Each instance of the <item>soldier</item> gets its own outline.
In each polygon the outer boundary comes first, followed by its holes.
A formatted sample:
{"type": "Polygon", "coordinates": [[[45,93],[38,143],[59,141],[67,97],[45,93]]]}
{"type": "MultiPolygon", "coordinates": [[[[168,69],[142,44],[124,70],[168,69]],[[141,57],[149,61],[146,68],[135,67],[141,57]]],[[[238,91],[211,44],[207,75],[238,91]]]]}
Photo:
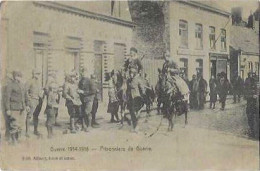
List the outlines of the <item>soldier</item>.
{"type": "MultiPolygon", "coordinates": [[[[51,87],[49,86],[53,85],[57,86],[57,91],[60,92],[62,91],[62,87],[59,87],[58,83],[57,82],[57,71],[55,70],[53,70],[53,72],[49,74],[48,80],[46,85],[45,88],[45,94],[48,95],[48,92],[51,87]]],[[[60,123],[59,125],[57,121],[58,113],[58,107],[57,110],[55,117],[55,124],[53,125],[58,126],[60,126],[60,123]]],[[[59,101],[58,102],[59,104],[59,101]]]]}
{"type": "Polygon", "coordinates": [[[86,123],[86,119],[83,118],[81,110],[81,106],[82,104],[80,98],[80,93],[82,93],[82,91],[78,89],[78,85],[76,81],[76,74],[75,72],[71,72],[69,76],[68,82],[67,82],[65,87],[64,88],[64,96],[66,100],[66,105],[68,109],[68,112],[70,116],[70,129],[72,134],[76,133],[75,122],[76,117],[79,116],[82,122],[82,131],[87,131],[86,123]]]}
{"type": "Polygon", "coordinates": [[[166,73],[171,71],[169,70],[177,70],[178,68],[177,64],[176,64],[172,58],[170,57],[170,53],[171,52],[167,51],[166,52],[164,55],[164,59],[165,61],[162,68],[162,73],[166,73]]]}
{"type": "MultiPolygon", "coordinates": [[[[89,126],[89,118],[92,112],[93,105],[95,96],[96,96],[96,91],[95,83],[89,78],[89,74],[86,68],[85,68],[83,72],[83,76],[79,82],[79,89],[82,90],[81,98],[82,104],[82,113],[86,121],[87,127],[89,126]]],[[[97,124],[94,122],[92,122],[93,127],[95,125],[97,124]]]]}
{"type": "Polygon", "coordinates": [[[138,58],[138,52],[136,48],[132,47],[130,50],[130,58],[126,60],[124,67],[125,67],[125,71],[130,72],[130,70],[133,68],[134,69],[141,75],[143,70],[143,66],[141,62],[141,59],[138,58]]]}
{"type": "Polygon", "coordinates": [[[91,127],[95,128],[96,127],[99,125],[96,121],[96,115],[98,108],[99,103],[98,102],[99,98],[98,100],[99,97],[98,96],[99,91],[97,86],[97,82],[95,74],[92,74],[91,77],[91,81],[94,85],[95,90],[96,88],[95,96],[93,100],[93,104],[91,114],[92,114],[91,123],[91,127]]]}
{"type": "Polygon", "coordinates": [[[32,73],[32,77],[26,84],[25,88],[26,92],[25,99],[26,107],[27,105],[30,109],[31,110],[27,113],[26,120],[26,137],[30,137],[29,133],[30,121],[33,116],[34,130],[34,134],[38,136],[42,135],[38,132],[38,117],[40,113],[42,105],[44,92],[41,86],[39,78],[41,73],[37,69],[33,69],[32,73]]]}
{"type": "MultiPolygon", "coordinates": [[[[22,78],[22,76],[21,72],[17,71],[13,71],[13,80],[11,80],[7,86],[6,91],[6,99],[5,103],[6,113],[8,118],[8,122],[10,130],[10,136],[12,140],[13,145],[14,144],[19,140],[24,122],[24,117],[23,112],[25,108],[24,88],[21,82],[22,78]]],[[[29,111],[29,107],[26,107],[26,110],[29,111]]]]}
{"type": "Polygon", "coordinates": [[[130,73],[130,77],[127,81],[127,91],[128,101],[129,99],[128,105],[130,113],[133,126],[133,131],[137,133],[137,121],[138,123],[137,115],[140,113],[138,113],[143,106],[144,105],[143,100],[141,97],[144,93],[144,89],[142,85],[142,82],[139,77],[136,69],[132,68],[131,67],[130,73]]]}
{"type": "Polygon", "coordinates": [[[46,125],[48,134],[48,138],[52,138],[53,134],[53,127],[56,121],[56,117],[58,112],[59,99],[60,100],[59,88],[56,82],[50,82],[48,85],[46,95],[47,93],[47,103],[46,110],[47,118],[46,125]]]}
{"type": "Polygon", "coordinates": [[[9,126],[10,126],[8,121],[8,117],[6,113],[6,108],[5,104],[7,89],[8,85],[10,85],[10,84],[13,80],[13,73],[9,71],[6,72],[6,78],[5,80],[2,84],[2,111],[4,115],[5,123],[5,129],[6,127],[5,133],[5,137],[7,141],[9,141],[11,140],[10,137],[11,139],[10,135],[10,131],[9,133],[10,129],[9,126]]]}

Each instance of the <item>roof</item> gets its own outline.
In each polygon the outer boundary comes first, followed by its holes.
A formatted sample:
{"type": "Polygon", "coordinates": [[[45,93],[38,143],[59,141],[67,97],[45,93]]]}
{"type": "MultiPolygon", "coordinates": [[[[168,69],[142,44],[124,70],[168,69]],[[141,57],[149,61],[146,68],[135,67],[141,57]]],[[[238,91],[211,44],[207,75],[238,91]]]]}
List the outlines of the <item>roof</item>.
{"type": "Polygon", "coordinates": [[[71,13],[79,16],[86,17],[93,19],[99,20],[107,22],[124,26],[132,28],[135,27],[136,24],[131,21],[127,21],[122,19],[111,16],[106,15],[81,9],[77,7],[67,5],[66,3],[64,4],[61,3],[57,1],[58,2],[48,1],[33,1],[33,3],[37,6],[42,7],[46,7],[50,9],[54,9],[65,12],[71,13]]]}
{"type": "Polygon", "coordinates": [[[244,27],[238,26],[231,26],[230,33],[231,38],[230,41],[230,46],[233,48],[237,50],[241,49],[243,52],[250,53],[259,54],[259,34],[252,29],[244,27]]]}
{"type": "Polygon", "coordinates": [[[196,1],[177,1],[180,2],[185,3],[190,5],[193,6],[200,7],[202,9],[212,12],[228,17],[232,14],[229,12],[228,12],[217,3],[213,1],[198,1],[200,2],[196,1]]]}

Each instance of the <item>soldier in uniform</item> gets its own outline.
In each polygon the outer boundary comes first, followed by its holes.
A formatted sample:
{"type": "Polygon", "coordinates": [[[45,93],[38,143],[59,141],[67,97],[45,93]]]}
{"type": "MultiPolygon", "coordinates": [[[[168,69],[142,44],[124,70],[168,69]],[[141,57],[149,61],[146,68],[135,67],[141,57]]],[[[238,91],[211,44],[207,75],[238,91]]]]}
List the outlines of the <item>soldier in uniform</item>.
{"type": "Polygon", "coordinates": [[[143,67],[142,62],[141,64],[141,59],[138,58],[138,52],[136,48],[132,47],[130,50],[130,58],[126,60],[124,67],[125,67],[125,71],[129,73],[132,68],[136,70],[139,74],[140,75],[142,75],[143,67]]]}
{"type": "MultiPolygon", "coordinates": [[[[8,119],[9,129],[10,136],[12,140],[12,143],[15,144],[19,139],[24,123],[24,117],[23,112],[25,108],[24,88],[21,82],[22,76],[21,72],[17,71],[13,71],[13,80],[11,80],[7,86],[6,91],[6,95],[5,104],[6,112],[8,119]]],[[[26,108],[27,112],[29,110],[27,106],[26,108]]]]}
{"type": "Polygon", "coordinates": [[[68,82],[67,82],[65,87],[64,88],[64,96],[66,100],[66,105],[68,109],[68,112],[70,116],[70,129],[72,134],[76,133],[75,122],[76,117],[79,116],[82,121],[82,131],[87,131],[86,123],[86,119],[84,119],[81,110],[81,106],[82,104],[80,98],[80,93],[82,93],[82,91],[78,89],[78,85],[77,83],[76,76],[77,76],[75,72],[71,72],[69,76],[68,82]]]}
{"type": "MultiPolygon", "coordinates": [[[[49,74],[48,80],[46,85],[45,86],[45,93],[48,97],[48,92],[51,87],[49,86],[54,85],[55,85],[56,88],[57,86],[57,91],[60,92],[62,91],[62,87],[58,85],[57,81],[57,77],[56,73],[57,75],[57,70],[53,70],[52,73],[49,74]]],[[[60,123],[59,125],[57,121],[58,113],[58,107],[57,110],[55,117],[55,124],[53,125],[58,126],[60,126],[60,123]]],[[[60,98],[59,99],[60,101],[60,98]]]]}
{"type": "Polygon", "coordinates": [[[164,55],[164,59],[165,61],[162,68],[162,73],[166,73],[171,71],[169,70],[177,70],[178,68],[177,64],[176,64],[172,58],[170,57],[170,53],[171,52],[167,51],[166,52],[164,55]]]}
{"type": "MultiPolygon", "coordinates": [[[[95,86],[95,82],[92,81],[94,80],[89,78],[89,74],[86,68],[85,68],[83,72],[83,76],[79,82],[79,89],[83,92],[80,97],[81,97],[82,105],[82,114],[84,117],[86,121],[87,126],[89,126],[89,118],[92,113],[93,105],[95,96],[97,91],[95,86]]],[[[96,125],[97,124],[93,122],[92,125],[96,125]]]]}
{"type": "Polygon", "coordinates": [[[47,103],[46,110],[47,118],[46,125],[48,134],[48,138],[52,138],[53,134],[53,127],[56,121],[56,117],[58,112],[59,99],[60,100],[59,88],[56,82],[50,82],[48,85],[46,95],[47,93],[47,103]]]}
{"type": "Polygon", "coordinates": [[[99,101],[98,102],[99,98],[98,95],[99,91],[97,86],[97,82],[95,74],[92,74],[91,77],[91,82],[95,85],[93,86],[96,90],[95,95],[93,100],[93,104],[91,114],[92,114],[91,123],[91,127],[95,128],[96,127],[99,125],[96,121],[96,114],[98,109],[99,101]]]}
{"type": "Polygon", "coordinates": [[[26,92],[25,99],[26,107],[27,105],[30,109],[31,110],[27,113],[26,120],[26,137],[30,137],[29,133],[30,123],[31,118],[33,117],[34,129],[34,134],[38,136],[41,134],[38,131],[38,117],[40,113],[42,105],[44,93],[43,89],[41,87],[40,80],[39,80],[41,72],[36,69],[33,69],[32,73],[32,77],[26,84],[25,88],[26,92]]]}
{"type": "Polygon", "coordinates": [[[138,120],[137,117],[138,113],[144,104],[143,101],[142,97],[141,99],[142,94],[144,94],[144,90],[142,82],[139,76],[138,75],[137,71],[135,68],[131,68],[130,73],[130,77],[127,81],[127,90],[128,102],[128,106],[130,113],[133,126],[133,131],[136,132],[137,132],[137,124],[138,120]]]}

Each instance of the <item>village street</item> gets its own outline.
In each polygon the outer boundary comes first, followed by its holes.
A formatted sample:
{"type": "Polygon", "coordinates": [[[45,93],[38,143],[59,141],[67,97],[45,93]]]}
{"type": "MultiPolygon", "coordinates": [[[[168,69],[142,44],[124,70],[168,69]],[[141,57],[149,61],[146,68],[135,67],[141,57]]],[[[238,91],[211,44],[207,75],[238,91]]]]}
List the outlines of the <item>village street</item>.
{"type": "Polygon", "coordinates": [[[167,132],[167,120],[163,119],[160,126],[161,115],[157,115],[153,110],[152,115],[146,123],[143,116],[139,121],[139,134],[131,133],[131,127],[126,124],[122,129],[120,125],[108,123],[110,116],[103,110],[98,112],[98,121],[100,124],[100,128],[90,128],[88,133],[80,132],[76,134],[62,134],[67,126],[68,116],[65,109],[60,109],[59,122],[62,126],[54,130],[55,136],[52,140],[47,139],[46,129],[44,126],[44,114],[42,117],[40,130],[44,136],[38,139],[34,136],[29,139],[22,138],[22,142],[16,146],[11,146],[4,142],[2,143],[1,154],[5,155],[5,161],[2,166],[12,169],[23,168],[27,170],[37,168],[48,169],[59,169],[64,168],[73,169],[75,165],[83,170],[100,170],[104,169],[121,170],[128,168],[133,168],[141,170],[149,169],[154,170],[163,169],[167,170],[172,169],[192,170],[199,169],[247,169],[257,170],[259,167],[259,149],[258,145],[259,141],[255,141],[248,138],[246,134],[248,128],[245,110],[246,101],[242,100],[240,104],[232,104],[233,100],[228,100],[225,112],[219,110],[219,103],[216,110],[208,109],[208,103],[203,111],[190,111],[188,117],[188,125],[184,127],[184,116],[177,117],[174,121],[175,124],[172,132],[167,132]],[[20,152],[19,155],[13,155],[18,148],[20,152]],[[102,167],[98,164],[102,162],[102,167]]]}

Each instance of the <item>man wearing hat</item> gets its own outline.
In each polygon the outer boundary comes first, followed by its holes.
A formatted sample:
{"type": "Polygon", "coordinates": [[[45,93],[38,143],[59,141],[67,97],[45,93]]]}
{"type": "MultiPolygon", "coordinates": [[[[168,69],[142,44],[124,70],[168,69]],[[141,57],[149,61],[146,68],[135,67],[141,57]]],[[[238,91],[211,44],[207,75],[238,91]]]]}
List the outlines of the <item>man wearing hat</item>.
{"type": "Polygon", "coordinates": [[[137,132],[137,124],[138,120],[137,117],[138,113],[143,106],[144,104],[142,97],[141,97],[145,92],[142,81],[141,80],[136,69],[135,68],[131,68],[130,71],[130,77],[127,82],[127,89],[128,105],[130,113],[133,126],[134,132],[137,132]]]}
{"type": "MultiPolygon", "coordinates": [[[[57,70],[51,70],[53,71],[49,74],[48,75],[48,79],[44,89],[45,89],[45,96],[46,94],[48,99],[48,91],[53,88],[52,87],[54,84],[56,89],[57,89],[59,97],[58,104],[60,100],[60,91],[61,93],[63,88],[62,87],[58,85],[57,78],[57,70]]],[[[55,124],[53,125],[57,126],[59,126],[61,125],[57,123],[58,111],[58,107],[56,112],[55,119],[55,124]]]]}
{"type": "Polygon", "coordinates": [[[132,47],[130,50],[130,58],[126,60],[125,64],[124,67],[125,65],[125,70],[129,72],[132,68],[136,70],[140,75],[143,69],[143,66],[140,59],[138,57],[138,52],[136,48],[132,47]]]}
{"type": "MultiPolygon", "coordinates": [[[[86,68],[84,68],[83,75],[80,81],[79,82],[79,89],[83,91],[83,93],[81,93],[82,109],[82,114],[86,121],[87,126],[89,126],[89,118],[92,113],[92,111],[94,99],[96,95],[96,90],[97,92],[95,85],[95,81],[94,83],[93,79],[90,79],[89,76],[90,75],[86,68]]],[[[96,125],[96,123],[92,123],[92,127],[94,125],[96,125]]]]}
{"type": "Polygon", "coordinates": [[[82,116],[81,107],[82,103],[80,99],[80,93],[83,93],[79,90],[77,82],[77,78],[76,72],[73,72],[73,71],[69,74],[69,78],[64,89],[64,96],[66,100],[66,105],[68,109],[68,112],[70,116],[70,127],[71,133],[75,134],[76,133],[75,120],[77,117],[81,117],[79,118],[82,119],[82,131],[87,131],[86,124],[86,119],[82,118],[82,116]]]}
{"type": "Polygon", "coordinates": [[[44,92],[41,86],[40,79],[41,72],[37,69],[33,69],[32,73],[32,77],[31,79],[27,81],[25,88],[26,93],[25,94],[25,104],[31,109],[27,112],[26,121],[26,137],[30,137],[30,121],[33,116],[34,131],[34,134],[38,136],[40,136],[40,134],[38,131],[38,117],[40,113],[42,105],[43,100],[44,92]]]}
{"type": "Polygon", "coordinates": [[[165,73],[170,72],[171,69],[171,72],[177,72],[178,70],[178,69],[177,65],[174,61],[170,56],[170,52],[168,51],[166,51],[164,55],[164,59],[165,61],[162,68],[162,72],[165,73]]]}
{"type": "Polygon", "coordinates": [[[22,76],[21,72],[17,71],[13,71],[13,78],[8,84],[6,88],[6,93],[5,106],[6,112],[8,119],[9,129],[10,136],[12,140],[12,143],[16,143],[20,136],[22,128],[24,124],[24,119],[23,110],[25,109],[25,105],[24,88],[21,82],[22,76]]]}
{"type": "Polygon", "coordinates": [[[99,91],[98,86],[98,82],[96,78],[96,75],[95,74],[91,74],[91,82],[94,83],[94,86],[96,90],[95,96],[93,100],[93,104],[91,113],[92,115],[91,122],[91,126],[94,127],[99,125],[96,121],[96,115],[98,108],[99,105],[98,100],[99,100],[98,97],[99,99],[98,95],[99,91]]]}

